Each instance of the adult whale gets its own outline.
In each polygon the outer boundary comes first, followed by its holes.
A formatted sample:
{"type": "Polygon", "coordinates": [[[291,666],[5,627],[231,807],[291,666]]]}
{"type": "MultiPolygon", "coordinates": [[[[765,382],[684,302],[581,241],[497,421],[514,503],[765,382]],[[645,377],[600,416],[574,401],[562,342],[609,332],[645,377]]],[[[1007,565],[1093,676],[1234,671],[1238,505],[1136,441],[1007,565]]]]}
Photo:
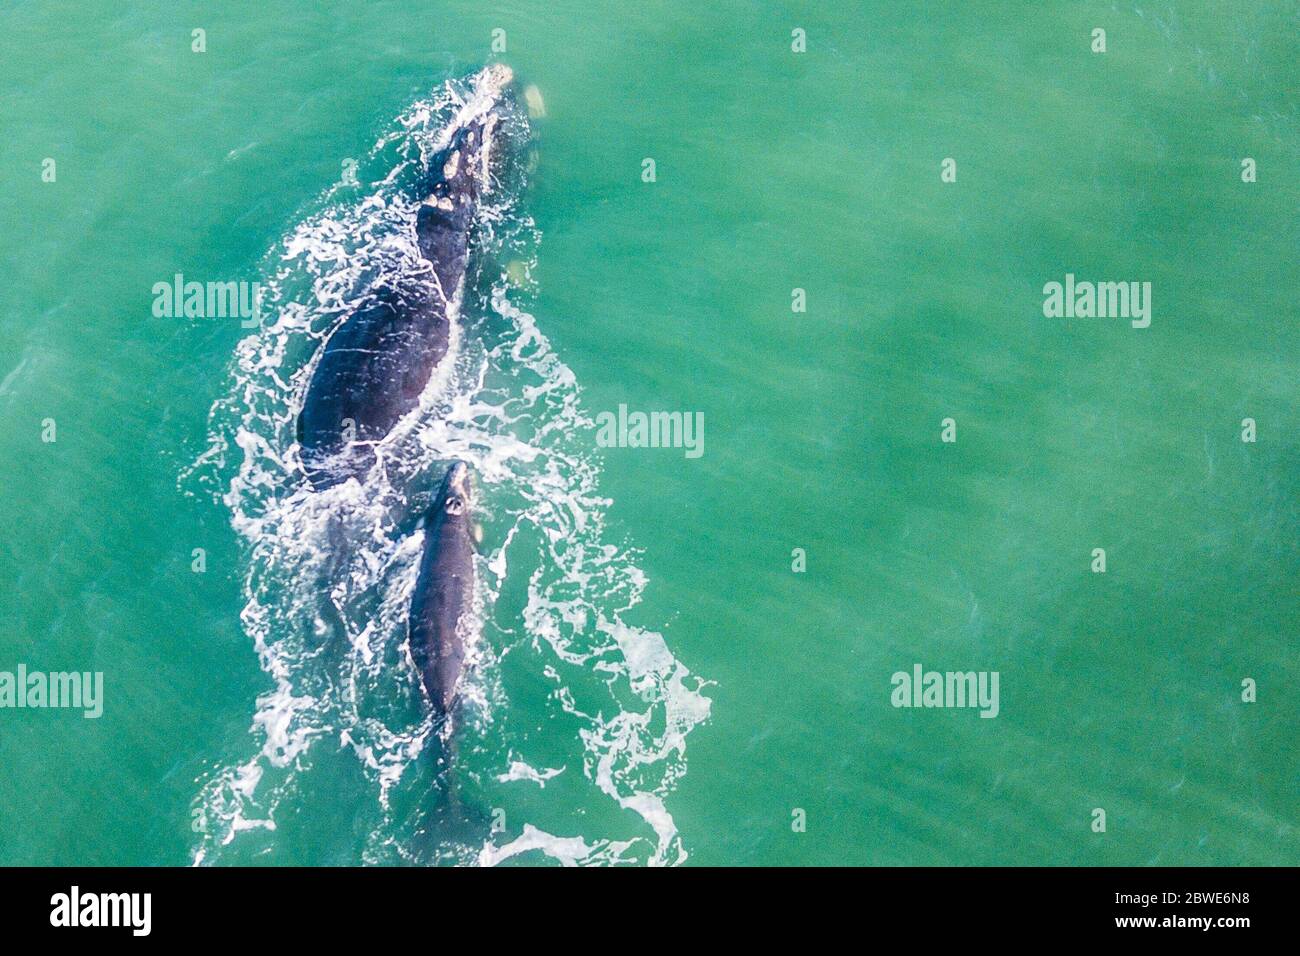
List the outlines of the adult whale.
{"type": "Polygon", "coordinates": [[[489,166],[500,107],[513,79],[508,67],[493,64],[480,72],[442,147],[429,163],[433,181],[417,212],[415,226],[420,254],[431,267],[373,290],[360,309],[341,323],[326,341],[310,379],[296,426],[301,458],[310,485],[320,490],[353,477],[363,478],[376,459],[375,448],[404,416],[415,408],[436,367],[447,354],[460,303],[469,250],[470,232],[479,202],[491,185],[489,166]]]}
{"type": "Polygon", "coordinates": [[[473,609],[475,539],[472,515],[473,491],[468,465],[461,461],[453,461],[426,516],[423,552],[408,624],[409,648],[436,717],[449,716],[456,700],[459,680],[463,669],[467,642],[471,640],[474,626],[473,609]]]}

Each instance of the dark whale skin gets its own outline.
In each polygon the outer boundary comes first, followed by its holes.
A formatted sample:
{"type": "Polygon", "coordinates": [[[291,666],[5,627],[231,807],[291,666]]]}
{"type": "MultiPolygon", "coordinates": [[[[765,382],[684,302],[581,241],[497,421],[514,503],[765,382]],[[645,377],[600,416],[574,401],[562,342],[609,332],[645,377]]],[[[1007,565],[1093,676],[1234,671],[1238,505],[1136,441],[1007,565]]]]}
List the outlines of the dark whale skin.
{"type": "Polygon", "coordinates": [[[469,467],[458,460],[452,464],[426,516],[423,550],[408,623],[410,653],[437,719],[451,715],[457,697],[458,685],[464,666],[466,638],[471,632],[472,601],[475,581],[474,556],[476,551],[472,520],[472,495],[469,467]]]}
{"type": "Polygon", "coordinates": [[[305,393],[296,428],[303,469],[312,488],[323,489],[355,477],[362,480],[376,460],[374,445],[383,440],[400,420],[417,406],[421,394],[449,347],[453,305],[458,299],[468,260],[470,231],[483,186],[484,143],[488,142],[495,117],[490,113],[457,130],[450,142],[429,164],[434,180],[416,215],[416,233],[420,253],[431,269],[374,290],[358,311],[344,320],[327,339],[305,393]]]}
{"type": "Polygon", "coordinates": [[[376,459],[373,444],[383,439],[403,416],[414,408],[434,369],[447,353],[450,331],[445,306],[436,300],[436,291],[430,284],[409,284],[403,289],[383,288],[365,305],[345,321],[328,340],[310,382],[297,425],[304,469],[313,488],[327,488],[352,476],[363,477],[376,459]]]}

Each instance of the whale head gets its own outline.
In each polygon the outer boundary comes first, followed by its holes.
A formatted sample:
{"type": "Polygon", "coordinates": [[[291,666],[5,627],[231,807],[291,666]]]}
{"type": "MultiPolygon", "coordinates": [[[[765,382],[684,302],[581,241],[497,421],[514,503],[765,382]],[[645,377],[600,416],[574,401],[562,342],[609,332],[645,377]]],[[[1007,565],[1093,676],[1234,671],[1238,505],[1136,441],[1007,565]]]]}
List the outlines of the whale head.
{"type": "Polygon", "coordinates": [[[435,503],[435,509],[445,516],[459,517],[468,514],[473,504],[473,489],[470,468],[465,462],[457,460],[452,462],[444,479],[435,503]]]}
{"type": "Polygon", "coordinates": [[[503,111],[509,108],[513,79],[513,71],[503,64],[493,64],[486,67],[472,78],[469,91],[461,108],[444,132],[445,141],[432,158],[429,170],[433,181],[427,201],[448,212],[451,208],[446,201],[463,197],[473,201],[489,186],[489,166],[493,159],[494,133],[501,120],[503,111]]]}
{"type": "Polygon", "coordinates": [[[513,74],[505,65],[493,64],[476,74],[461,108],[437,140],[438,145],[428,162],[426,186],[417,212],[416,229],[421,255],[432,264],[446,296],[451,296],[465,267],[469,232],[481,199],[491,191],[496,174],[500,172],[496,146],[503,115],[511,110],[513,74]]]}

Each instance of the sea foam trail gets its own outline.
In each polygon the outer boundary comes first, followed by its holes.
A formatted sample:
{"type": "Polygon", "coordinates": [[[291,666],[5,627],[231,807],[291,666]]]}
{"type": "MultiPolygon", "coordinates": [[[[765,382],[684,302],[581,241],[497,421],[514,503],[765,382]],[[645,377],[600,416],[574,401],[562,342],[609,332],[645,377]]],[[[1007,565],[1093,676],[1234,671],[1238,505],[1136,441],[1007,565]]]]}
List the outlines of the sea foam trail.
{"type": "MultiPolygon", "coordinates": [[[[516,207],[524,172],[502,173],[479,217],[456,341],[418,408],[379,448],[379,464],[368,478],[312,494],[302,486],[293,425],[318,346],[375,283],[422,268],[414,237],[415,182],[460,116],[480,108],[472,80],[452,82],[399,118],[358,168],[363,187],[339,185],[265,259],[263,326],[238,344],[229,395],[212,407],[209,448],[181,479],[221,498],[246,551],[241,622],[268,680],[250,725],[251,747],[230,753],[201,782],[195,816],[201,830],[192,854],[197,865],[274,858],[351,863],[554,861],[566,864],[679,863],[688,855],[664,800],[686,769],[686,735],[710,713],[703,682],[675,658],[661,635],[626,623],[646,584],[631,551],[607,539],[591,419],[581,409],[580,388],[531,315],[521,307],[540,235],[516,207]],[[485,533],[475,606],[483,634],[471,653],[455,767],[421,756],[440,752],[406,647],[406,622],[423,540],[417,521],[451,458],[470,461],[477,477],[485,533]],[[432,811],[453,777],[460,799],[482,819],[450,827],[432,811]],[[346,833],[320,848],[310,837],[313,809],[325,820],[348,814],[346,833]]],[[[527,141],[526,119],[512,114],[502,126],[508,149],[527,141]]]]}

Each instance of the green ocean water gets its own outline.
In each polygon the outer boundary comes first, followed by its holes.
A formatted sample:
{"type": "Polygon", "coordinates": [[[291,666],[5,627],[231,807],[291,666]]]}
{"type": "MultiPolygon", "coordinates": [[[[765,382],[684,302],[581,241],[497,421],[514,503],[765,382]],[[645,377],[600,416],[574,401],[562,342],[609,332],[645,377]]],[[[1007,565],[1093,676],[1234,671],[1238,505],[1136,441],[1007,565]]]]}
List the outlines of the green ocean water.
{"type": "MultiPolygon", "coordinates": [[[[505,561],[489,610],[484,700],[463,744],[471,795],[504,826],[466,841],[509,863],[876,864],[1299,864],[1300,440],[1297,436],[1300,9],[1296,3],[976,4],[269,2],[254,4],[15,2],[0,10],[0,670],[103,671],[105,713],[0,709],[0,864],[397,863],[442,860],[413,821],[436,781],[403,751],[420,719],[392,666],[398,637],[384,601],[402,593],[404,518],[385,530],[394,573],[347,607],[339,641],[311,642],[313,576],[298,574],[292,520],[253,535],[236,519],[276,488],[240,489],[238,435],[275,445],[294,391],[253,395],[235,363],[251,336],[236,320],[155,318],[152,287],[179,272],[202,281],[268,279],[287,236],[382,192],[397,120],[444,83],[500,59],[543,95],[547,114],[532,121],[533,169],[510,210],[528,276],[466,325],[467,354],[505,342],[485,390],[521,417],[520,440],[559,464],[549,484],[503,433],[486,438],[487,555],[505,561]],[[705,450],[596,448],[592,429],[545,426],[561,403],[521,405],[532,374],[589,417],[616,408],[702,412],[705,450]],[[1000,714],[891,707],[891,674],[924,668],[1000,673],[1000,714]],[[1042,287],[1065,277],[1152,283],[1152,321],[1044,318],[1042,287]],[[296,705],[280,702],[248,608],[251,587],[270,624],[296,705]],[[510,347],[532,321],[558,366],[510,347]],[[304,745],[280,761],[262,748],[284,726],[304,745]],[[229,782],[251,765],[258,779],[232,804],[229,782]],[[361,186],[338,188],[346,159],[360,160],[361,186]],[[358,638],[366,607],[388,625],[358,638]],[[1106,53],[1090,51],[1093,28],[1107,30],[1106,53]],[[957,442],[940,442],[942,419],[956,420],[957,442]],[[1106,573],[1091,573],[1093,548],[1106,549],[1106,573]]],[[[311,275],[296,270],[276,302],[310,301],[311,275]]],[[[301,334],[287,337],[286,370],[311,354],[301,334]]]]}

